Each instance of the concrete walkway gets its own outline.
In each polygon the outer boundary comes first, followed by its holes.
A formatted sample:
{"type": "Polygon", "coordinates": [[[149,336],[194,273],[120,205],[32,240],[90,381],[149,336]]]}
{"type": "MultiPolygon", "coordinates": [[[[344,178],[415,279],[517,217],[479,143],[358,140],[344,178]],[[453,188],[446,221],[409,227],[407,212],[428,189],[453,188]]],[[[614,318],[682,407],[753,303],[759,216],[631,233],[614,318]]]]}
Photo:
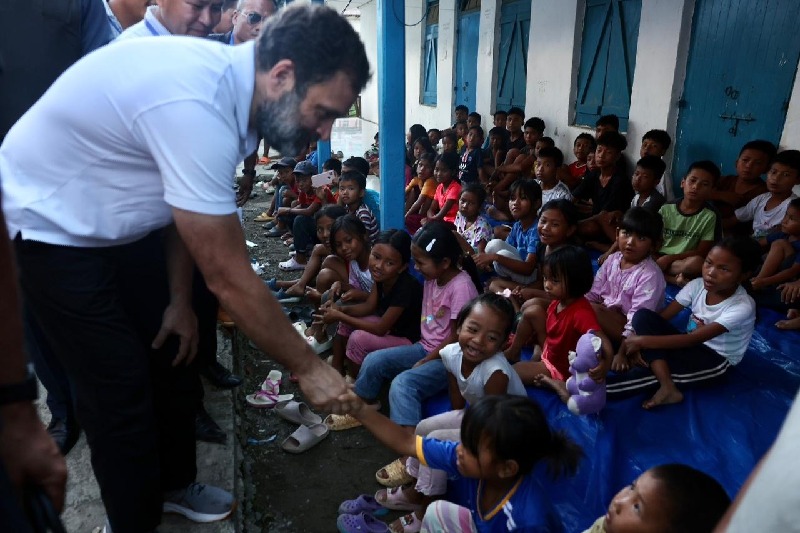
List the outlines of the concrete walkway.
{"type": "MultiPolygon", "coordinates": [[[[208,483],[233,492],[239,500],[241,492],[235,485],[235,468],[239,461],[238,443],[234,434],[234,413],[231,391],[220,391],[204,382],[206,393],[205,406],[213,418],[228,435],[227,444],[221,445],[197,442],[198,482],[208,483]]],[[[94,529],[103,525],[106,517],[98,487],[92,471],[89,449],[84,435],[67,456],[68,479],[65,509],[62,515],[62,520],[68,533],[92,533],[94,529]]],[[[165,515],[162,524],[159,528],[159,533],[181,533],[189,531],[193,533],[232,533],[237,530],[236,524],[240,523],[238,508],[233,517],[224,521],[208,524],[195,524],[178,515],[165,515]]],[[[231,362],[230,341],[220,332],[218,355],[219,361],[229,369],[231,362]]],[[[50,415],[44,403],[45,392],[40,389],[39,411],[44,424],[49,423],[50,415]]]]}

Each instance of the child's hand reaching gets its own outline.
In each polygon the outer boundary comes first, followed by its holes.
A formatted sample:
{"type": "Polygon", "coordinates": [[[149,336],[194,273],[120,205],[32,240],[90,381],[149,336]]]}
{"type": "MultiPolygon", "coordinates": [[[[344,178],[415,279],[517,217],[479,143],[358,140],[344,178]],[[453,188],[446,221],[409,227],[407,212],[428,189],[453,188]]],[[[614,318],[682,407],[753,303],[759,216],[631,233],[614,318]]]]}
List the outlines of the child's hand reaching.
{"type": "Polygon", "coordinates": [[[757,290],[764,288],[766,285],[763,280],[764,279],[755,277],[750,279],[750,282],[752,289],[757,290]]]}

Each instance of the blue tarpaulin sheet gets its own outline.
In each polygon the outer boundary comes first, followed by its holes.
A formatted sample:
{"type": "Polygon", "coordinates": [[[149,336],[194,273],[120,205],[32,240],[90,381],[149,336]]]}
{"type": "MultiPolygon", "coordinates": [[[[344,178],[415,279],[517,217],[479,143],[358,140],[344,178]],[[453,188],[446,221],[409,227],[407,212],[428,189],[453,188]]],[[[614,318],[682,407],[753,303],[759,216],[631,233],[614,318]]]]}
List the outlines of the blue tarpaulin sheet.
{"type": "MultiPolygon", "coordinates": [[[[726,379],[711,386],[685,391],[684,402],[647,411],[640,406],[648,396],[642,395],[620,400],[610,400],[599,415],[580,416],[572,414],[552,391],[529,388],[529,395],[541,405],[553,427],[564,431],[583,448],[585,454],[576,476],[554,482],[543,478],[567,532],[581,532],[605,513],[613,496],[644,471],[655,465],[677,462],[693,466],[714,476],[733,498],[757,462],[774,440],[800,384],[800,332],[778,330],[773,324],[783,316],[769,309],[759,309],[756,329],[743,361],[728,371],[726,379]]],[[[446,393],[427,401],[424,415],[428,416],[450,409],[446,393]]],[[[687,311],[675,318],[674,324],[685,324],[687,311]]],[[[678,291],[670,285],[667,292],[671,299],[678,291]]],[[[460,499],[455,490],[452,497],[460,499]]]]}

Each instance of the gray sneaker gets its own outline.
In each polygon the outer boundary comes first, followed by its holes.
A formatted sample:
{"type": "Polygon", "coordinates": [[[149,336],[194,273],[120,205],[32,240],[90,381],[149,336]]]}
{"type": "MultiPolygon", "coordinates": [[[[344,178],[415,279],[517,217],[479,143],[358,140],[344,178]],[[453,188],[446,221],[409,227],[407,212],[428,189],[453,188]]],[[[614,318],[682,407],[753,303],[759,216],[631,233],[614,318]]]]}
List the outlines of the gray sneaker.
{"type": "Polygon", "coordinates": [[[222,489],[212,486],[199,483],[192,483],[185,489],[165,493],[165,500],[163,506],[163,512],[180,514],[195,522],[203,523],[221,520],[229,517],[235,508],[236,502],[232,494],[222,489]]]}

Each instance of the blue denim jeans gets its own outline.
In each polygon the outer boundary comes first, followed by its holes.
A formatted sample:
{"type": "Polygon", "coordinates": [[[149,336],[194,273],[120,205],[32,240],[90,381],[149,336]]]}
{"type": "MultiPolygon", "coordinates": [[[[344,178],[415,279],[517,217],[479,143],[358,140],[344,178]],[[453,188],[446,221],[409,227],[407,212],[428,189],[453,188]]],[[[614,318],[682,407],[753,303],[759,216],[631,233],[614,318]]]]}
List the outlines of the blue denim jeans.
{"type": "Polygon", "coordinates": [[[378,350],[367,355],[362,365],[355,383],[355,393],[362,398],[369,401],[377,399],[384,383],[392,380],[401,373],[410,368],[427,354],[427,351],[419,342],[411,345],[401,346],[378,350]]]}
{"type": "Polygon", "coordinates": [[[448,385],[447,372],[440,358],[400,373],[392,382],[389,395],[390,411],[390,417],[395,423],[405,426],[416,426],[422,419],[422,402],[446,389],[448,385]]]}

